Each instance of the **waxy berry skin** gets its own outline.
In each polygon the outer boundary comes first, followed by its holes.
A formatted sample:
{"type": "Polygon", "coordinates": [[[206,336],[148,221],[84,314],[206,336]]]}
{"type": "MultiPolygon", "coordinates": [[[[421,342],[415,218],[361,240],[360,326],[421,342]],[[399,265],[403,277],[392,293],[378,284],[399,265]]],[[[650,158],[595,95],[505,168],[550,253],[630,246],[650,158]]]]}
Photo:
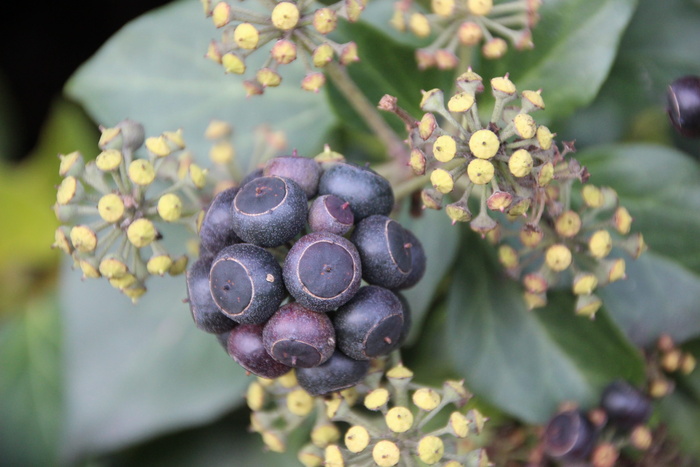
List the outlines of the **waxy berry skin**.
{"type": "Polygon", "coordinates": [[[237,327],[228,334],[227,347],[228,354],[247,371],[261,377],[270,379],[278,377],[289,372],[292,368],[278,362],[271,357],[264,348],[262,339],[263,325],[259,324],[245,324],[237,327]]]}
{"type": "Polygon", "coordinates": [[[605,388],[601,396],[600,406],[606,412],[609,422],[623,429],[630,429],[647,421],[651,415],[652,411],[651,399],[636,388],[624,381],[620,380],[611,383],[605,388]]]}
{"type": "Polygon", "coordinates": [[[334,195],[329,194],[317,197],[312,203],[309,209],[309,214],[308,223],[311,230],[315,232],[322,231],[333,233],[341,236],[347,233],[354,226],[354,216],[348,202],[334,195]]]}
{"type": "Polygon", "coordinates": [[[240,323],[263,323],[275,312],[286,295],[282,277],[282,270],[274,256],[265,249],[251,244],[242,243],[229,246],[220,251],[212,263],[210,274],[210,289],[213,300],[223,313],[231,319],[240,323]]]}
{"type": "Polygon", "coordinates": [[[350,207],[353,213],[356,222],[374,214],[387,215],[392,211],[394,203],[394,194],[388,181],[369,168],[362,167],[349,163],[338,163],[325,170],[320,179],[318,191],[320,195],[332,194],[350,203],[350,207]]]}
{"type": "Polygon", "coordinates": [[[214,301],[210,292],[210,287],[209,274],[213,257],[209,256],[203,256],[194,263],[187,272],[187,277],[186,281],[189,307],[196,326],[203,331],[214,334],[220,334],[229,331],[238,324],[223,314],[214,301]]]}
{"type": "Polygon", "coordinates": [[[289,292],[299,303],[315,311],[325,312],[335,309],[350,300],[360,288],[362,273],[360,257],[354,244],[343,237],[327,232],[313,232],[300,238],[289,251],[283,266],[283,275],[285,284],[289,292]]]}
{"type": "Polygon", "coordinates": [[[298,184],[290,179],[274,176],[255,178],[242,187],[236,195],[231,206],[231,211],[233,227],[237,235],[246,242],[263,247],[273,247],[281,245],[291,240],[299,234],[305,226],[308,213],[308,206],[306,194],[298,184]]]}
{"type": "Polygon", "coordinates": [[[667,91],[667,109],[671,122],[679,133],[685,136],[692,137],[700,137],[700,76],[684,76],[672,82],[667,91]]]}
{"type": "Polygon", "coordinates": [[[555,415],[546,426],[543,438],[543,447],[546,454],[555,459],[570,462],[581,461],[587,458],[593,449],[597,436],[593,425],[583,412],[576,410],[570,410],[555,415]]]}
{"type": "Polygon", "coordinates": [[[319,181],[322,171],[321,167],[314,159],[293,155],[279,156],[268,161],[263,169],[263,176],[280,176],[294,181],[303,189],[309,200],[317,194],[319,181]]]}
{"type": "Polygon", "coordinates": [[[361,361],[353,359],[343,354],[340,350],[336,350],[328,361],[318,366],[310,368],[300,368],[296,370],[296,374],[299,385],[311,395],[321,395],[339,391],[354,386],[364,379],[369,370],[369,361],[361,361]]]}
{"type": "Polygon", "coordinates": [[[199,234],[202,246],[213,255],[216,255],[219,251],[225,247],[242,241],[234,231],[231,214],[231,204],[239,189],[237,188],[229,188],[217,194],[208,209],[203,219],[199,234]]]}

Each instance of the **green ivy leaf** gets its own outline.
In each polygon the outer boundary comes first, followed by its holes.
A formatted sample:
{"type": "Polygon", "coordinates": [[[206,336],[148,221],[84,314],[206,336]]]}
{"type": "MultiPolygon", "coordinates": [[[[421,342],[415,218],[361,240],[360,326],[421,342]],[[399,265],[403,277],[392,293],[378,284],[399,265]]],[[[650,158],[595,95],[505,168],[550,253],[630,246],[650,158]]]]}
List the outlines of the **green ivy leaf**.
{"type": "Polygon", "coordinates": [[[24,310],[0,328],[0,415],[0,458],[4,465],[56,465],[62,416],[62,384],[63,380],[61,360],[62,337],[60,331],[62,324],[54,295],[30,299],[24,310]]]}
{"type": "Polygon", "coordinates": [[[541,19],[533,31],[534,50],[527,51],[510,50],[505,57],[496,61],[481,60],[475,70],[486,79],[508,73],[519,90],[532,89],[542,89],[547,109],[537,114],[538,122],[546,122],[569,115],[575,110],[588,104],[594,99],[607,76],[615,58],[621,37],[637,5],[637,0],[552,0],[544,3],[541,9],[541,19]]]}
{"type": "Polygon", "coordinates": [[[149,291],[135,306],[104,280],[81,281],[79,272],[69,270],[67,263],[62,271],[61,301],[64,312],[65,387],[66,417],[64,429],[63,458],[73,462],[87,455],[115,450],[163,432],[210,421],[241,402],[249,380],[243,369],[227,356],[215,337],[198,330],[193,323],[187,304],[182,302],[186,295],[185,278],[154,278],[148,283],[149,291]]]}
{"type": "MultiPolygon", "coordinates": [[[[205,16],[197,2],[180,1],[146,14],[126,25],[101,48],[96,55],[80,68],[67,84],[66,92],[85,107],[95,120],[104,125],[113,125],[126,117],[144,124],[148,135],[183,128],[188,147],[205,163],[210,145],[202,136],[211,119],[225,120],[234,126],[235,134],[233,141],[244,167],[252,154],[254,129],[264,124],[276,131],[285,130],[289,148],[296,148],[302,155],[319,153],[321,138],[335,121],[323,95],[300,91],[300,82],[304,75],[304,68],[295,64],[280,68],[284,82],[277,88],[267,90],[265,95],[246,98],[241,77],[225,75],[221,66],[203,57],[211,40],[220,34],[205,16]]],[[[246,60],[249,70],[257,70],[268,56],[265,50],[259,50],[246,60]]]]}
{"type": "Polygon", "coordinates": [[[603,312],[599,313],[594,321],[573,314],[573,297],[566,293],[551,293],[546,308],[528,311],[522,298],[522,289],[517,283],[505,277],[491,251],[477,242],[475,235],[469,235],[458,262],[448,300],[447,336],[453,365],[466,379],[467,386],[477,394],[506,412],[531,423],[544,423],[562,401],[573,400],[586,407],[594,404],[603,386],[614,378],[624,378],[631,381],[641,381],[644,373],[641,355],[629,343],[603,312]]]}

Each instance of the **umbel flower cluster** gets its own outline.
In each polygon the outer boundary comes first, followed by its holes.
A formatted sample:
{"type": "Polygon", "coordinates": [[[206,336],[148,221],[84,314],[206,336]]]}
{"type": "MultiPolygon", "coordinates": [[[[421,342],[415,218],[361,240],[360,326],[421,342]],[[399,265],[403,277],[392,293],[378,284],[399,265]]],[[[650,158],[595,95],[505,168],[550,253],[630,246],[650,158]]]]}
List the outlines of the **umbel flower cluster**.
{"type": "Polygon", "coordinates": [[[400,346],[410,329],[410,308],[400,291],[415,285],[424,275],[426,260],[421,243],[413,233],[388,216],[394,208],[394,196],[388,181],[370,169],[346,162],[328,149],[315,159],[293,155],[274,157],[244,178],[240,184],[223,190],[214,197],[200,224],[200,257],[189,270],[187,276],[188,301],[195,324],[203,331],[217,335],[231,357],[248,372],[264,378],[275,378],[295,370],[300,385],[310,394],[321,395],[354,386],[366,376],[372,359],[386,355],[400,346]]]}
{"type": "Polygon", "coordinates": [[[500,245],[498,258],[512,276],[520,279],[525,289],[525,299],[531,308],[545,306],[547,290],[564,285],[570,287],[577,296],[576,313],[592,317],[602,304],[593,292],[597,287],[621,279],[625,274],[625,260],[612,254],[616,248],[627,252],[636,259],[646,247],[640,234],[630,235],[632,216],[619,202],[613,189],[588,184],[589,173],[574,159],[566,156],[574,151],[573,143],[565,143],[561,152],[554,141],[555,136],[545,125],[538,125],[530,114],[546,107],[540,91],[524,90],[520,94],[508,76],[493,78],[490,83],[495,102],[490,120],[482,125],[475,97],[484,90],[481,77],[470,69],[456,79],[456,92],[447,99],[439,88],[425,92],[419,107],[426,112],[418,122],[398,106],[395,98],[385,96],[378,107],[393,112],[406,123],[411,152],[409,164],[416,175],[428,178],[432,186],[423,190],[421,195],[425,208],[443,209],[453,222],[469,222],[472,229],[500,245]],[[584,183],[580,191],[573,188],[575,180],[584,183]],[[472,204],[472,198],[478,198],[478,204],[472,204]],[[478,212],[475,217],[471,210],[476,208],[478,212]]]}
{"type": "Polygon", "coordinates": [[[63,179],[58,188],[54,210],[62,225],[56,230],[54,246],[72,256],[76,267],[81,268],[84,278],[107,278],[112,286],[118,289],[135,301],[146,292],[146,279],[150,276],[176,275],[185,272],[189,257],[169,253],[162,241],[162,226],[169,224],[183,224],[195,231],[197,215],[201,212],[200,192],[207,182],[207,171],[193,163],[190,154],[185,151],[185,143],[181,131],[168,132],[146,139],[142,125],[125,119],[113,128],[103,128],[99,144],[101,151],[95,160],[86,163],[79,152],[61,155],[59,172],[63,179]],[[142,156],[136,156],[139,150],[146,153],[142,156]]]}
{"type": "Polygon", "coordinates": [[[265,88],[278,86],[282,80],[278,68],[300,59],[307,72],[301,83],[302,89],[316,92],[325,84],[324,67],[335,60],[343,66],[358,61],[357,47],[354,42],[336,43],[327,36],[336,29],[340,18],[353,22],[358,20],[365,5],[365,0],[341,0],[336,3],[319,8],[311,1],[285,1],[259,0],[268,13],[260,13],[242,8],[224,1],[202,0],[205,14],[211,17],[215,26],[221,30],[221,40],[211,42],[206,56],[224,67],[225,72],[242,75],[247,71],[246,60],[249,55],[269,44],[269,56],[262,67],[256,71],[254,79],[244,80],[244,85],[248,95],[262,94],[265,88]]]}
{"type": "Polygon", "coordinates": [[[288,435],[301,427],[311,425],[310,440],[298,451],[298,459],[306,467],[333,467],[375,465],[386,467],[398,465],[413,465],[419,461],[428,465],[483,467],[490,465],[486,451],[478,447],[476,438],[483,430],[486,419],[477,409],[466,410],[465,405],[472,398],[460,381],[446,381],[438,388],[415,384],[411,370],[399,363],[391,365],[388,359],[375,359],[367,377],[356,387],[332,393],[324,399],[310,396],[298,383],[295,373],[291,372],[274,380],[260,378],[250,384],[247,394],[247,403],[251,410],[251,429],[261,435],[266,447],[273,452],[286,452],[288,435]]]}
{"type": "Polygon", "coordinates": [[[431,0],[430,5],[431,12],[426,14],[414,5],[413,0],[400,0],[395,3],[395,12],[391,21],[393,26],[400,31],[410,30],[415,35],[422,38],[433,37],[430,45],[416,50],[417,63],[421,69],[432,67],[443,69],[454,69],[459,62],[460,48],[477,46],[481,44],[482,55],[488,59],[499,59],[508,51],[508,41],[518,50],[533,48],[531,30],[539,20],[538,11],[542,0],[516,0],[496,2],[492,0],[467,0],[460,2],[453,0],[431,0]]]}

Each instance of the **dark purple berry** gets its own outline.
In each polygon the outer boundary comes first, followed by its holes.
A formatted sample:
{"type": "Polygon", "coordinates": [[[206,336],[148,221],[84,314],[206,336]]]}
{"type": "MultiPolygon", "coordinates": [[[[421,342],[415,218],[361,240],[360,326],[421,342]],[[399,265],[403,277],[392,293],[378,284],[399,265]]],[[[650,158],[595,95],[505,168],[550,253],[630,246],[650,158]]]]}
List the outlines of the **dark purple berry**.
{"type": "Polygon", "coordinates": [[[263,323],[275,312],[286,295],[286,291],[284,287],[281,268],[273,255],[266,250],[251,244],[242,243],[223,248],[213,261],[210,273],[210,289],[213,300],[223,313],[231,319],[240,323],[263,323]]]}
{"type": "Polygon", "coordinates": [[[211,265],[213,260],[212,256],[205,256],[200,258],[188,269],[186,282],[187,286],[188,300],[191,314],[197,328],[209,333],[218,334],[229,331],[235,327],[237,323],[224,315],[214,301],[210,291],[210,281],[209,277],[211,265]]]}
{"type": "Polygon", "coordinates": [[[361,288],[353,298],[334,313],[333,321],[336,331],[336,340],[339,349],[351,358],[359,360],[366,360],[386,354],[399,347],[404,323],[403,312],[403,307],[397,295],[385,288],[370,285],[361,288]]]}
{"type": "Polygon", "coordinates": [[[264,176],[278,176],[293,180],[303,189],[309,200],[317,194],[319,181],[322,171],[321,167],[314,159],[293,155],[276,157],[268,161],[263,170],[264,176]]]}
{"type": "Polygon", "coordinates": [[[223,248],[230,245],[241,242],[241,240],[235,232],[233,226],[231,212],[231,205],[235,196],[238,191],[238,187],[227,189],[219,193],[214,199],[210,205],[203,219],[199,234],[202,246],[214,256],[223,248]]]}
{"type": "Polygon", "coordinates": [[[327,231],[339,235],[343,235],[349,231],[354,224],[354,216],[350,207],[349,203],[334,195],[323,195],[316,198],[310,206],[308,222],[312,231],[327,231]]]}
{"type": "Polygon", "coordinates": [[[682,135],[690,137],[700,137],[700,76],[684,76],[672,82],[667,91],[668,108],[667,110],[671,121],[674,126],[682,135]]]}
{"type": "Polygon", "coordinates": [[[607,413],[609,423],[610,423],[622,429],[630,429],[647,421],[651,415],[652,411],[651,399],[639,390],[628,383],[621,380],[610,383],[604,390],[601,397],[600,407],[607,413]]]}
{"type": "Polygon", "coordinates": [[[285,284],[290,294],[302,305],[315,311],[330,311],[345,303],[353,297],[360,287],[362,272],[360,257],[354,245],[343,237],[327,232],[313,232],[300,238],[289,251],[284,263],[283,274],[285,284]]]}
{"type": "Polygon", "coordinates": [[[410,249],[411,255],[411,270],[406,279],[396,288],[401,289],[407,289],[412,287],[420,281],[425,273],[427,260],[423,246],[419,239],[408,229],[404,229],[405,236],[407,241],[406,246],[410,249]]]}
{"type": "Polygon", "coordinates": [[[263,325],[257,324],[245,324],[237,327],[229,333],[227,344],[227,350],[229,355],[247,371],[261,377],[271,379],[281,376],[291,370],[291,368],[273,359],[265,350],[262,339],[263,325]]]}
{"type": "Polygon", "coordinates": [[[291,367],[306,368],[317,366],[330,358],[335,349],[335,330],[329,317],[324,313],[314,312],[296,303],[290,303],[281,307],[266,323],[263,332],[263,344],[268,353],[276,360],[291,367]]]}
{"type": "Polygon", "coordinates": [[[379,214],[387,215],[391,212],[394,202],[394,196],[390,184],[386,179],[367,167],[362,167],[349,163],[337,163],[324,171],[319,182],[319,195],[332,194],[350,203],[351,209],[357,222],[371,215],[379,214]]]}
{"type": "Polygon", "coordinates": [[[369,362],[355,360],[345,355],[341,351],[336,350],[328,361],[318,366],[310,368],[300,368],[296,370],[296,375],[299,385],[311,395],[320,395],[343,390],[356,385],[363,380],[369,370],[369,362]]]}
{"type": "Polygon", "coordinates": [[[276,176],[255,178],[241,188],[235,197],[231,208],[233,227],[238,236],[245,241],[264,247],[275,247],[293,239],[305,226],[308,213],[308,207],[306,194],[294,181],[276,176]]]}
{"type": "Polygon", "coordinates": [[[543,447],[546,454],[555,459],[571,462],[584,460],[588,457],[594,446],[596,438],[596,433],[593,425],[587,417],[581,411],[575,410],[560,412],[552,418],[547,425],[543,437],[543,447]]]}
{"type": "Polygon", "coordinates": [[[362,220],[354,229],[351,240],[357,248],[362,261],[363,277],[368,283],[392,289],[400,287],[411,273],[413,260],[411,252],[412,248],[411,239],[404,228],[397,222],[386,216],[378,215],[373,215],[362,220]]]}
{"type": "Polygon", "coordinates": [[[395,295],[398,297],[400,302],[401,302],[403,315],[403,324],[400,335],[399,340],[399,345],[403,344],[409,335],[412,323],[412,314],[409,302],[403,294],[394,290],[395,295]]]}

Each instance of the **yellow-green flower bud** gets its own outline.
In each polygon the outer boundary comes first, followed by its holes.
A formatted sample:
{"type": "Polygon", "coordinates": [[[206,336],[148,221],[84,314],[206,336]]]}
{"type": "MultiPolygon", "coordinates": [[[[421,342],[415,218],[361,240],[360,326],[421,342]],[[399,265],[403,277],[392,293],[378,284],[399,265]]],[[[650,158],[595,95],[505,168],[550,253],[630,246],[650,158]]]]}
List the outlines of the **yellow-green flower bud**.
{"type": "Polygon", "coordinates": [[[649,428],[643,425],[639,425],[634,428],[630,434],[629,439],[631,444],[636,448],[643,451],[648,450],[651,446],[653,438],[651,432],[649,428]]]}
{"type": "Polygon", "coordinates": [[[430,113],[425,113],[421,119],[418,126],[419,135],[424,141],[428,139],[433,133],[437,127],[437,123],[436,119],[434,115],[430,113]]]}
{"type": "Polygon", "coordinates": [[[221,53],[219,44],[215,41],[211,41],[208,47],[206,52],[205,57],[211,60],[216,63],[221,63],[222,59],[222,55],[221,53]]]}
{"type": "Polygon", "coordinates": [[[536,180],[538,185],[542,187],[547,186],[551,181],[554,177],[554,167],[551,161],[546,162],[536,169],[536,180]]]}
{"type": "Polygon", "coordinates": [[[98,142],[98,147],[103,150],[110,149],[121,149],[123,141],[121,133],[121,129],[118,127],[108,128],[104,128],[100,127],[101,133],[100,138],[98,142]]]}
{"type": "Polygon", "coordinates": [[[270,430],[271,431],[264,431],[262,434],[262,439],[267,449],[273,452],[284,453],[286,449],[286,443],[283,435],[279,432],[270,430]]]}
{"type": "Polygon", "coordinates": [[[81,199],[84,192],[82,185],[76,177],[68,176],[62,180],[61,184],[58,186],[56,199],[59,205],[66,205],[73,201],[77,201],[81,199]]]}
{"type": "Polygon", "coordinates": [[[297,458],[301,464],[305,467],[322,467],[324,463],[323,458],[320,451],[314,446],[310,445],[306,445],[297,453],[297,458]]]}
{"type": "Polygon", "coordinates": [[[313,444],[319,448],[323,448],[330,444],[339,441],[341,433],[335,424],[329,422],[315,426],[311,433],[311,439],[313,444]]]}
{"type": "Polygon", "coordinates": [[[360,425],[354,425],[349,428],[345,436],[345,444],[348,450],[354,453],[362,452],[369,445],[370,439],[370,435],[366,428],[360,425]]]}
{"type": "Polygon", "coordinates": [[[519,149],[513,152],[508,162],[509,170],[515,177],[525,177],[531,173],[533,166],[533,159],[530,153],[524,149],[519,149]]]}
{"type": "Polygon", "coordinates": [[[374,446],[372,454],[376,464],[381,467],[391,467],[398,464],[400,457],[400,451],[398,447],[394,442],[386,440],[381,440],[374,446]]]}
{"type": "Polygon", "coordinates": [[[530,310],[544,307],[547,303],[546,294],[537,294],[527,291],[523,293],[523,298],[525,302],[527,309],[530,310]]]}
{"type": "Polygon", "coordinates": [[[534,248],[538,246],[543,239],[544,235],[541,229],[531,226],[526,225],[520,230],[519,234],[519,238],[523,245],[530,248],[534,248]]]}
{"type": "Polygon", "coordinates": [[[414,392],[412,396],[413,403],[419,408],[426,411],[430,411],[436,408],[440,405],[441,399],[440,394],[432,388],[420,388],[414,392]]]}
{"type": "Polygon", "coordinates": [[[541,90],[536,91],[526,90],[522,92],[521,106],[525,112],[543,109],[545,108],[545,104],[543,99],[541,95],[541,90]]]}
{"type": "Polygon", "coordinates": [[[431,8],[433,12],[439,16],[444,17],[448,17],[454,12],[455,6],[455,0],[431,0],[431,8]]]}
{"type": "Polygon", "coordinates": [[[256,78],[259,83],[266,87],[275,87],[279,86],[282,80],[281,75],[275,71],[269,68],[261,68],[256,74],[256,78]]]}
{"type": "Polygon", "coordinates": [[[469,395],[464,386],[464,382],[462,381],[448,380],[443,383],[443,403],[453,403],[460,407],[467,402],[469,395]]]}
{"type": "Polygon", "coordinates": [[[87,259],[82,259],[77,262],[83,274],[83,277],[87,279],[92,278],[99,278],[100,274],[98,269],[96,265],[96,260],[93,258],[85,258],[87,259]]]}
{"type": "Polygon", "coordinates": [[[129,164],[128,173],[130,179],[136,184],[142,186],[150,185],[154,181],[156,173],[153,166],[147,159],[136,159],[129,164]]]}
{"type": "Polygon", "coordinates": [[[462,45],[469,46],[473,46],[479,43],[483,38],[483,32],[481,28],[477,23],[470,21],[466,21],[461,24],[457,32],[459,40],[462,45]]]}
{"type": "Polygon", "coordinates": [[[113,171],[118,169],[123,159],[122,153],[118,150],[114,149],[108,149],[101,152],[97,157],[95,162],[98,169],[105,172],[113,171]]]}
{"type": "Polygon", "coordinates": [[[207,139],[214,140],[230,137],[233,133],[233,129],[230,124],[224,121],[215,119],[211,120],[205,131],[205,136],[207,139]]]}
{"type": "Polygon", "coordinates": [[[218,142],[214,144],[210,150],[209,155],[211,160],[216,164],[225,165],[229,163],[234,159],[235,155],[235,149],[233,145],[227,140],[223,140],[218,142]]]}
{"type": "Polygon", "coordinates": [[[486,59],[497,59],[503,57],[507,51],[508,46],[505,40],[499,37],[495,37],[487,41],[482,47],[482,53],[486,59]]]}
{"type": "Polygon", "coordinates": [[[125,210],[125,206],[120,196],[116,194],[112,193],[101,197],[98,203],[98,211],[101,218],[107,222],[114,223],[119,221],[123,217],[125,210]]]}
{"type": "Polygon", "coordinates": [[[532,293],[537,294],[545,293],[547,291],[549,284],[545,277],[538,273],[537,272],[526,274],[523,278],[522,282],[525,289],[532,293]]]}
{"type": "Polygon", "coordinates": [[[442,206],[443,194],[436,190],[432,188],[428,189],[423,189],[421,192],[421,199],[425,208],[439,210],[442,206]]]}
{"type": "Polygon", "coordinates": [[[273,8],[271,16],[272,24],[277,28],[284,31],[287,31],[295,28],[298,23],[300,16],[300,12],[296,4],[289,2],[280,2],[273,8]]]}
{"type": "Polygon", "coordinates": [[[470,13],[476,16],[484,16],[490,13],[493,7],[493,0],[467,0],[467,7],[470,13]]]}
{"type": "Polygon", "coordinates": [[[500,142],[497,135],[493,131],[485,129],[476,131],[472,134],[469,140],[469,147],[474,156],[481,159],[489,159],[496,155],[500,147],[500,142]]]}
{"type": "Polygon", "coordinates": [[[290,389],[298,385],[297,380],[294,370],[287,373],[277,378],[276,380],[281,386],[285,388],[290,389]]]}
{"type": "Polygon", "coordinates": [[[330,33],[336,29],[338,20],[337,13],[333,10],[329,8],[321,8],[316,10],[314,14],[313,23],[314,28],[320,33],[325,35],[330,33]]]}
{"type": "Polygon", "coordinates": [[[314,400],[312,396],[303,389],[300,388],[292,391],[287,396],[287,409],[294,414],[300,416],[306,416],[313,410],[314,400]]]}
{"type": "Polygon", "coordinates": [[[430,49],[417,49],[415,53],[415,57],[419,70],[424,70],[435,66],[436,62],[435,56],[434,52],[430,49]]]}
{"type": "Polygon", "coordinates": [[[161,135],[161,136],[147,138],[145,142],[145,146],[148,151],[154,155],[158,157],[166,157],[172,153],[172,149],[166,140],[165,136],[161,135]]]}
{"type": "Polygon", "coordinates": [[[113,278],[109,279],[110,285],[115,288],[121,291],[128,288],[133,286],[137,281],[136,275],[128,273],[118,278],[113,278]]]}
{"type": "Polygon", "coordinates": [[[457,202],[448,204],[445,207],[446,213],[451,220],[453,225],[457,222],[469,222],[473,217],[471,212],[468,207],[467,203],[462,201],[457,202]]]}
{"type": "Polygon", "coordinates": [[[626,208],[620,205],[616,210],[613,216],[612,221],[615,228],[619,233],[625,235],[630,232],[631,226],[633,219],[626,208]]]}
{"type": "Polygon", "coordinates": [[[325,448],[324,457],[324,467],[344,467],[344,460],[339,446],[335,445],[330,445],[325,448]]]}
{"type": "Polygon", "coordinates": [[[334,50],[332,46],[327,43],[323,43],[316,47],[312,53],[312,61],[315,67],[322,68],[332,60],[334,55],[334,50]]]}
{"type": "Polygon", "coordinates": [[[455,411],[450,415],[448,425],[450,430],[453,435],[459,438],[466,438],[469,433],[469,425],[470,423],[466,416],[459,412],[455,411]]]}
{"type": "Polygon", "coordinates": [[[73,247],[69,240],[69,231],[67,226],[59,226],[55,232],[54,239],[54,243],[52,244],[52,248],[58,248],[65,253],[69,255],[73,253],[73,247]]]}
{"type": "Polygon", "coordinates": [[[216,28],[220,28],[226,25],[230,22],[230,17],[231,7],[228,3],[224,2],[218,2],[214,7],[212,11],[212,20],[216,28]]]}
{"type": "Polygon", "coordinates": [[[455,157],[457,148],[455,139],[449,135],[442,135],[436,139],[433,145],[433,154],[436,159],[441,162],[448,162],[455,157]]]}
{"type": "Polygon", "coordinates": [[[561,237],[568,238],[576,236],[580,231],[582,224],[580,216],[574,211],[568,210],[570,211],[564,211],[555,221],[555,230],[561,237]]]}
{"type": "Polygon", "coordinates": [[[421,37],[426,37],[430,35],[431,30],[429,22],[426,16],[420,13],[413,13],[409,19],[409,28],[416,36],[421,37]]]}
{"type": "Polygon", "coordinates": [[[232,52],[228,52],[221,57],[221,62],[223,66],[226,73],[241,74],[245,73],[246,69],[245,61],[240,57],[236,54],[232,52]]]}
{"type": "Polygon", "coordinates": [[[547,150],[551,148],[554,136],[549,129],[545,126],[539,126],[536,131],[536,135],[540,148],[544,150],[547,150]]]}
{"type": "Polygon", "coordinates": [[[697,363],[695,358],[691,353],[685,352],[682,357],[680,364],[680,370],[682,374],[687,375],[693,372],[695,368],[697,363]]]}
{"type": "Polygon", "coordinates": [[[259,32],[251,23],[241,23],[235,28],[233,37],[235,42],[241,49],[252,50],[257,47],[259,39],[259,32]]]}
{"type": "Polygon", "coordinates": [[[359,60],[356,42],[350,42],[345,44],[341,50],[339,56],[339,63],[342,65],[348,65],[359,60]]]}
{"type": "Polygon", "coordinates": [[[182,201],[175,193],[168,193],[160,197],[157,206],[157,211],[162,219],[168,222],[172,222],[177,220],[181,217],[182,209],[182,201]]]}
{"type": "Polygon", "coordinates": [[[429,465],[433,465],[441,460],[444,454],[444,444],[440,438],[436,436],[429,435],[421,438],[418,444],[417,451],[419,457],[421,461],[429,465]]]}
{"type": "Polygon", "coordinates": [[[519,264],[519,259],[517,251],[512,247],[508,245],[501,245],[498,250],[498,254],[499,262],[507,269],[512,269],[516,268],[519,264]]]}
{"type": "Polygon", "coordinates": [[[77,151],[75,151],[65,155],[59,155],[60,160],[59,171],[59,175],[63,177],[68,176],[75,176],[79,175],[82,171],[84,167],[84,159],[81,153],[77,151]]]}
{"type": "Polygon", "coordinates": [[[435,112],[440,113],[445,110],[444,105],[444,95],[442,90],[436,88],[428,91],[422,91],[423,96],[421,100],[420,105],[421,110],[428,112],[435,112]]]}
{"type": "Polygon", "coordinates": [[[569,248],[562,244],[555,244],[548,248],[545,253],[545,262],[550,269],[557,272],[563,271],[571,265],[572,259],[572,254],[569,248]]]}
{"type": "Polygon", "coordinates": [[[130,242],[135,246],[139,248],[149,245],[157,236],[156,228],[150,220],[141,217],[130,224],[127,230],[127,236],[130,242]]]}
{"type": "Polygon", "coordinates": [[[189,259],[185,254],[176,259],[168,270],[168,274],[172,276],[176,276],[184,273],[187,267],[189,259]]]}
{"type": "Polygon", "coordinates": [[[319,92],[320,90],[325,84],[326,79],[324,74],[319,72],[312,72],[304,76],[301,82],[301,86],[303,90],[313,92],[319,92]]]}
{"type": "Polygon", "coordinates": [[[409,161],[409,165],[413,171],[417,175],[421,175],[425,174],[427,164],[427,160],[423,152],[419,148],[415,148],[411,150],[409,161]]]}
{"type": "Polygon", "coordinates": [[[430,176],[430,180],[435,189],[441,193],[445,194],[451,192],[454,188],[454,180],[450,172],[441,168],[437,168],[433,170],[430,176]]]}
{"type": "Polygon", "coordinates": [[[246,395],[246,401],[249,408],[254,411],[260,411],[264,406],[266,397],[264,388],[261,384],[257,382],[252,382],[248,387],[246,395]]]}
{"type": "Polygon", "coordinates": [[[89,253],[94,251],[97,245],[98,240],[97,235],[90,227],[83,225],[77,225],[72,228],[70,232],[70,239],[73,246],[78,252],[89,253]]]}
{"type": "Polygon", "coordinates": [[[575,306],[575,314],[579,316],[583,316],[591,318],[594,318],[595,314],[600,308],[602,305],[602,300],[594,294],[589,294],[587,295],[578,295],[575,306]]]}
{"type": "Polygon", "coordinates": [[[610,252],[612,248],[612,238],[610,234],[607,230],[597,230],[591,237],[588,244],[590,254],[594,257],[599,259],[607,256],[610,252]]]}
{"type": "Polygon", "coordinates": [[[588,184],[583,186],[582,191],[582,195],[583,199],[587,206],[592,208],[596,208],[601,207],[604,203],[604,196],[601,190],[597,187],[593,185],[588,184]]]}
{"type": "Polygon", "coordinates": [[[403,433],[409,430],[413,424],[413,416],[411,412],[408,408],[401,406],[396,406],[387,411],[385,418],[386,425],[390,430],[396,433],[403,433]]]}
{"type": "Polygon", "coordinates": [[[493,165],[490,161],[482,159],[474,159],[468,164],[467,172],[469,179],[474,183],[478,185],[483,185],[489,183],[492,179],[494,175],[495,169],[493,165]]]}
{"type": "Polygon", "coordinates": [[[456,113],[468,111],[473,105],[475,101],[474,95],[469,93],[464,92],[460,92],[451,97],[447,105],[448,109],[452,112],[456,112],[456,113]]]}
{"type": "Polygon", "coordinates": [[[393,367],[386,373],[386,377],[388,378],[390,382],[397,380],[410,381],[413,376],[413,372],[402,364],[393,367]]]}
{"type": "Polygon", "coordinates": [[[378,388],[371,391],[365,396],[364,403],[365,407],[369,409],[375,411],[380,409],[388,403],[390,395],[388,390],[384,388],[378,388]]]}
{"type": "Polygon", "coordinates": [[[358,21],[361,13],[365,9],[366,0],[345,0],[345,12],[347,16],[347,20],[350,22],[354,22],[358,21]]]}
{"type": "Polygon", "coordinates": [[[494,96],[498,98],[506,98],[514,96],[516,92],[516,88],[513,82],[509,78],[507,74],[506,76],[493,78],[490,82],[494,96]]]}
{"type": "Polygon", "coordinates": [[[528,114],[524,113],[519,113],[514,117],[513,121],[516,133],[523,139],[529,139],[535,136],[537,126],[535,121],[533,117],[528,114]]]}
{"type": "Polygon", "coordinates": [[[531,201],[529,198],[519,198],[512,202],[507,211],[508,215],[511,219],[520,216],[525,216],[527,212],[530,207],[531,201]]]}
{"type": "Polygon", "coordinates": [[[101,275],[109,279],[118,279],[123,277],[129,273],[128,267],[122,259],[114,255],[108,255],[100,261],[99,267],[99,271],[101,275]]]}
{"type": "Polygon", "coordinates": [[[513,199],[513,195],[507,192],[498,190],[500,191],[494,191],[487,199],[487,207],[492,210],[497,211],[503,212],[511,203],[513,199]]]}
{"type": "Polygon", "coordinates": [[[193,183],[195,187],[201,189],[206,185],[206,182],[208,170],[204,170],[200,167],[194,163],[189,166],[189,170],[188,170],[190,178],[193,183]]]}
{"type": "Polygon", "coordinates": [[[172,265],[173,261],[170,255],[157,255],[150,258],[147,263],[147,269],[150,275],[155,275],[162,276],[169,271],[169,269],[172,265]]]}
{"type": "Polygon", "coordinates": [[[459,60],[455,54],[451,51],[446,49],[439,49],[435,51],[435,63],[438,68],[442,70],[450,70],[455,68],[459,62],[459,60]]]}
{"type": "Polygon", "coordinates": [[[272,57],[277,63],[282,64],[289,64],[297,58],[297,49],[295,43],[289,40],[282,39],[277,41],[273,46],[270,53],[272,57]]]}
{"type": "Polygon", "coordinates": [[[580,272],[575,275],[573,280],[572,289],[574,294],[579,295],[587,295],[591,294],[598,284],[598,280],[596,276],[592,273],[580,272]]]}

